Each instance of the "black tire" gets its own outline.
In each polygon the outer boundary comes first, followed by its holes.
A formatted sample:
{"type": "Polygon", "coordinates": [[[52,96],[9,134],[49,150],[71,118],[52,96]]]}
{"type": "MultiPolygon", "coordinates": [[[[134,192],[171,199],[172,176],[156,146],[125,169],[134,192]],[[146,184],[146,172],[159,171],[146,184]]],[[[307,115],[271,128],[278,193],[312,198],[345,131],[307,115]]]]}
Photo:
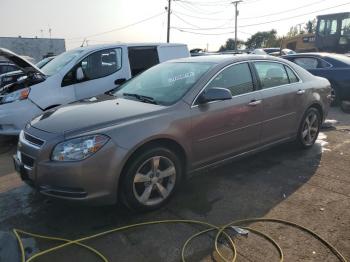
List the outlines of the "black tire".
{"type": "Polygon", "coordinates": [[[157,209],[166,204],[173,195],[179,186],[180,185],[184,170],[179,156],[169,149],[162,147],[156,147],[154,148],[146,149],[132,157],[128,163],[125,169],[122,177],[121,186],[119,187],[123,204],[132,211],[141,212],[149,211],[157,209]],[[144,194],[148,188],[148,186],[152,187],[150,196],[149,197],[149,203],[146,204],[141,202],[142,196],[142,190],[144,194]],[[161,178],[162,171],[169,170],[172,164],[175,170],[175,180],[173,176],[161,178]],[[159,172],[152,172],[153,159],[157,159],[159,156],[159,172]],[[140,175],[146,173],[142,178],[146,178],[152,177],[150,181],[134,182],[134,180],[138,180],[136,177],[137,171],[140,175]],[[169,188],[168,196],[164,197],[160,193],[169,188]],[[163,186],[163,190],[159,189],[159,185],[163,186]],[[166,188],[165,183],[169,183],[166,188]],[[152,173],[151,176],[147,174],[152,173]],[[150,171],[146,171],[150,168],[150,171]],[[158,181],[152,181],[156,179],[158,181]]]}
{"type": "Polygon", "coordinates": [[[321,126],[322,121],[321,116],[321,114],[317,108],[313,107],[310,107],[305,113],[298,129],[297,139],[296,140],[296,144],[300,147],[304,149],[307,149],[312,147],[317,139],[321,126]],[[313,132],[309,131],[306,136],[305,138],[305,135],[307,127],[307,120],[308,118],[310,123],[310,117],[312,116],[316,116],[315,125],[312,125],[313,128],[317,128],[312,131],[313,132]]]}
{"type": "Polygon", "coordinates": [[[339,105],[341,101],[341,96],[340,91],[336,84],[332,83],[331,86],[332,92],[331,90],[332,99],[331,106],[334,107],[339,105]]]}

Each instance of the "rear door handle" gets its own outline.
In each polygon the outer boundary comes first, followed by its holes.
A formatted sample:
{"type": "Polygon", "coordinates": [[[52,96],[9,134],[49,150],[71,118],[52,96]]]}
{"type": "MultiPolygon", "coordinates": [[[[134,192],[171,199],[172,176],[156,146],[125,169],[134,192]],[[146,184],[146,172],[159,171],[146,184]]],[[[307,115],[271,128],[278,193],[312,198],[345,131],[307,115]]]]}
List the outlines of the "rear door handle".
{"type": "Polygon", "coordinates": [[[305,90],[301,89],[296,92],[298,93],[296,94],[301,95],[305,93],[305,90]]]}
{"type": "Polygon", "coordinates": [[[253,100],[247,104],[250,106],[256,106],[260,104],[261,104],[262,100],[253,100]]]}

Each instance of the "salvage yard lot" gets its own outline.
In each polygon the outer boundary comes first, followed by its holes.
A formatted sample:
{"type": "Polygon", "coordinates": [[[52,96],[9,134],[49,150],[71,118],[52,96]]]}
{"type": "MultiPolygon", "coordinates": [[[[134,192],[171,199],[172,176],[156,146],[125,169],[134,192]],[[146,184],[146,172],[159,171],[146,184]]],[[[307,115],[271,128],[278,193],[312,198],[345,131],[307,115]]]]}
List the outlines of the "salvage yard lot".
{"type": "MultiPolygon", "coordinates": [[[[289,144],[279,146],[262,153],[213,169],[199,173],[189,179],[170,202],[162,209],[144,214],[130,214],[121,207],[99,207],[79,206],[46,198],[37,194],[20,180],[13,170],[11,156],[15,151],[16,140],[0,139],[0,232],[8,232],[13,228],[19,228],[26,231],[72,239],[89,235],[116,227],[139,222],[166,219],[193,219],[205,221],[218,225],[222,225],[234,220],[258,217],[270,217],[289,220],[310,228],[334,245],[348,260],[350,257],[350,116],[333,107],[328,118],[340,121],[333,127],[323,129],[316,144],[311,150],[303,151],[297,150],[289,144]]],[[[110,235],[87,242],[105,254],[110,261],[180,261],[182,243],[201,228],[188,225],[157,225],[110,235]]],[[[281,225],[257,223],[251,226],[258,228],[272,236],[282,247],[286,261],[339,261],[324,246],[304,233],[281,225]]],[[[278,254],[271,245],[264,240],[250,233],[247,238],[239,237],[235,239],[238,250],[238,261],[278,261],[278,254]]],[[[213,239],[211,235],[207,235],[194,242],[187,252],[188,261],[209,261],[218,256],[212,252],[213,239]]],[[[39,259],[39,261],[97,261],[93,255],[76,247],[70,247],[39,259]]],[[[28,245],[32,248],[44,249],[53,244],[41,241],[33,241],[28,245]]]]}

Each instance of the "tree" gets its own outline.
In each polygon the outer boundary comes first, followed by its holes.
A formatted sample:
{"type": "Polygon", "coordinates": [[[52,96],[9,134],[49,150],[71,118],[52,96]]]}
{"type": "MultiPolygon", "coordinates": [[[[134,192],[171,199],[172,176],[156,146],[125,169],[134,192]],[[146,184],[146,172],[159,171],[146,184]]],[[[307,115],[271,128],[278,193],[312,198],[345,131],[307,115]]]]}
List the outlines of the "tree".
{"type": "Polygon", "coordinates": [[[277,32],[275,29],[271,29],[273,30],[267,31],[257,32],[248,39],[245,44],[247,48],[252,49],[270,47],[274,47],[279,46],[279,40],[277,37],[277,32]]]}
{"type": "Polygon", "coordinates": [[[316,31],[316,26],[317,22],[316,19],[312,19],[314,20],[310,20],[305,24],[304,28],[307,33],[315,33],[316,31]]]}
{"type": "Polygon", "coordinates": [[[288,31],[287,36],[288,38],[296,36],[299,34],[298,26],[293,26],[289,29],[289,33],[288,31]]]}
{"type": "MultiPolygon", "coordinates": [[[[225,44],[220,47],[219,52],[227,51],[230,50],[234,50],[236,49],[235,46],[235,40],[233,38],[229,38],[226,42],[225,44]]],[[[238,49],[242,47],[243,44],[244,46],[244,41],[240,40],[237,40],[237,49],[238,49]]]]}

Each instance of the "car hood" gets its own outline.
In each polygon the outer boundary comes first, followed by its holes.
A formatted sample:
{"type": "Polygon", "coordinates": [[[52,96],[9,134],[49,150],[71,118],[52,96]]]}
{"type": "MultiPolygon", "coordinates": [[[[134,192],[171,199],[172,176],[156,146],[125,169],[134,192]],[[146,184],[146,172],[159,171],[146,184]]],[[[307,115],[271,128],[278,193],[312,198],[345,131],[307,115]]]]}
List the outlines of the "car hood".
{"type": "Polygon", "coordinates": [[[45,112],[41,115],[33,119],[30,124],[32,127],[51,133],[87,132],[88,131],[110,126],[139,118],[143,118],[155,111],[158,111],[165,108],[164,106],[157,105],[121,98],[113,98],[112,100],[110,95],[109,98],[103,97],[96,97],[53,109],[45,112]]]}
{"type": "Polygon", "coordinates": [[[31,63],[14,53],[9,50],[2,48],[0,48],[0,56],[2,56],[6,58],[14,64],[18,66],[23,72],[28,73],[38,73],[44,76],[46,75],[41,71],[41,70],[31,63]]]}

